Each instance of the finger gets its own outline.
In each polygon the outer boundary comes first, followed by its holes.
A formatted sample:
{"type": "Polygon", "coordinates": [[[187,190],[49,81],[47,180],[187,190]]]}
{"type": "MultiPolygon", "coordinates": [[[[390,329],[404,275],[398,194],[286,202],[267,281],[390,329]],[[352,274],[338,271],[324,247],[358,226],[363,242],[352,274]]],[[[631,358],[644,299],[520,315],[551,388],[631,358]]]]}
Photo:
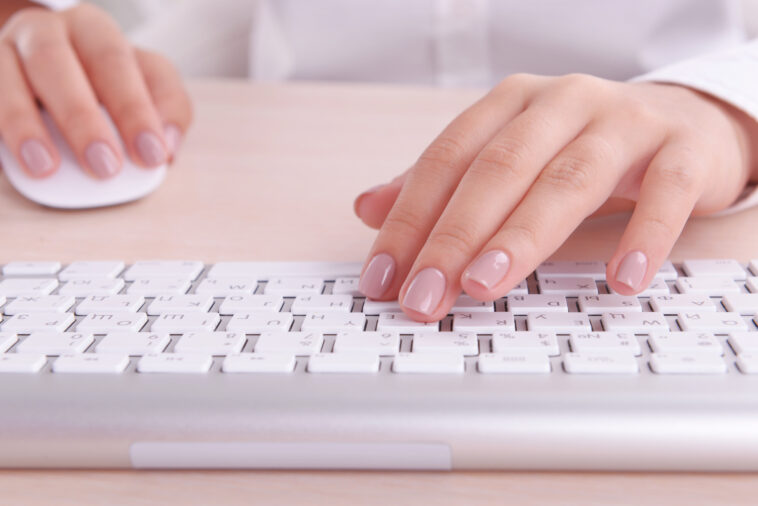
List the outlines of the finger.
{"type": "Polygon", "coordinates": [[[83,166],[96,177],[107,178],[119,173],[122,163],[122,156],[120,147],[98,104],[94,93],[74,51],[69,42],[65,26],[55,14],[35,9],[24,15],[33,18],[18,23],[12,32],[12,38],[30,84],[36,95],[50,114],[83,166]]]}
{"type": "Polygon", "coordinates": [[[124,38],[113,20],[98,8],[88,4],[82,4],[76,8],[67,10],[63,14],[68,24],[72,44],[80,58],[84,69],[98,98],[108,111],[120,134],[130,158],[140,165],[147,167],[156,167],[168,161],[168,149],[164,136],[162,122],[152,101],[132,48],[124,38]]]}
{"type": "Polygon", "coordinates": [[[634,123],[601,122],[588,125],[583,133],[556,156],[541,173],[520,204],[461,276],[462,288],[470,295],[480,300],[492,300],[504,294],[523,279],[564,242],[583,219],[602,205],[628,169],[650,156],[658,146],[660,138],[653,128],[640,130],[634,123]],[[640,132],[634,136],[628,132],[640,132]]]}
{"type": "Polygon", "coordinates": [[[704,188],[705,162],[703,156],[696,156],[691,148],[692,144],[685,139],[674,139],[665,144],[652,160],[642,182],[640,195],[634,211],[616,251],[607,267],[607,281],[613,290],[625,295],[637,294],[649,284],[671,251],[704,188]]]}
{"type": "Polygon", "coordinates": [[[396,200],[407,177],[408,170],[392,180],[390,183],[375,186],[360,194],[354,201],[354,213],[368,226],[376,229],[380,228],[396,200]]]}
{"type": "Polygon", "coordinates": [[[6,43],[0,43],[0,115],[0,134],[8,147],[12,150],[24,169],[33,177],[44,177],[53,173],[60,164],[60,157],[43,123],[30,89],[27,84],[14,49],[6,43]]]}
{"type": "Polygon", "coordinates": [[[136,55],[153,102],[164,126],[164,131],[170,154],[173,156],[179,147],[184,136],[191,123],[193,115],[192,103],[179,74],[170,61],[159,55],[145,51],[137,50],[136,55]]]}
{"type": "Polygon", "coordinates": [[[591,111],[581,101],[570,99],[562,92],[554,92],[535,99],[529,107],[501,130],[480,152],[462,179],[415,261],[409,275],[400,292],[401,305],[413,318],[430,321],[442,318],[460,293],[460,275],[485,242],[494,234],[522,198],[542,169],[558,152],[580,132],[590,119],[591,111]],[[417,276],[430,269],[440,273],[445,282],[425,283],[417,281],[417,276]]]}
{"type": "Polygon", "coordinates": [[[359,289],[367,296],[373,298],[395,298],[415,258],[462,176],[476,156],[497,131],[525,108],[527,98],[525,91],[530,86],[525,81],[533,78],[519,76],[505,81],[504,85],[489,94],[454,119],[423,153],[410,172],[373,245],[359,282],[359,289]]]}

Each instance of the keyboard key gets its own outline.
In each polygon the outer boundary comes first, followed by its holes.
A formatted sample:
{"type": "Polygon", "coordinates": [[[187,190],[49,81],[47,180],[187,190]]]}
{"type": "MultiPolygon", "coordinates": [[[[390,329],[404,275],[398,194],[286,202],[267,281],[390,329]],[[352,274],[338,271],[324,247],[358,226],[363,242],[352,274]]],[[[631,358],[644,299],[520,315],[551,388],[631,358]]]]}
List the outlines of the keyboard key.
{"type": "Polygon", "coordinates": [[[13,332],[19,334],[28,334],[40,331],[49,331],[62,332],[69,328],[75,319],[74,315],[70,313],[37,312],[33,313],[18,313],[12,316],[2,324],[2,330],[5,332],[13,332]]]}
{"type": "Polygon", "coordinates": [[[350,313],[352,306],[352,296],[348,295],[326,295],[317,294],[313,295],[300,295],[296,296],[292,304],[290,311],[295,314],[337,312],[350,313]]]}
{"type": "Polygon", "coordinates": [[[0,373],[37,373],[44,367],[47,361],[47,357],[43,354],[35,353],[31,354],[23,353],[10,353],[8,354],[0,354],[0,373]]]}
{"type": "Polygon", "coordinates": [[[174,351],[178,353],[200,353],[212,355],[226,355],[237,354],[241,352],[246,342],[246,338],[245,334],[237,332],[213,332],[204,331],[183,334],[175,346],[174,351]]]}
{"type": "Polygon", "coordinates": [[[17,342],[18,338],[16,334],[11,332],[0,332],[0,353],[4,353],[8,350],[17,342]]]}
{"type": "Polygon", "coordinates": [[[641,355],[642,350],[639,342],[633,334],[622,332],[572,332],[570,336],[569,341],[572,352],[583,354],[597,352],[609,354],[610,353],[622,353],[635,356],[641,355]]]}
{"type": "Polygon", "coordinates": [[[278,312],[282,307],[284,298],[278,295],[233,295],[224,298],[219,307],[219,313],[223,315],[232,315],[237,313],[258,312],[262,311],[273,312],[278,312]]]}
{"type": "Polygon", "coordinates": [[[723,333],[734,331],[748,330],[747,324],[740,314],[727,312],[693,313],[688,312],[677,314],[677,320],[679,325],[683,331],[693,331],[723,333]]]}
{"type": "Polygon", "coordinates": [[[711,276],[698,278],[692,277],[681,277],[676,280],[676,287],[680,293],[689,294],[698,294],[708,296],[723,296],[732,293],[741,293],[741,288],[733,279],[729,278],[711,276]]]}
{"type": "Polygon", "coordinates": [[[576,297],[582,295],[594,295],[598,293],[597,286],[593,277],[543,277],[538,280],[539,289],[541,294],[563,295],[569,297],[576,297]]]}
{"type": "Polygon", "coordinates": [[[723,355],[723,348],[720,342],[712,334],[701,332],[673,332],[666,334],[651,336],[648,341],[652,350],[661,353],[691,353],[708,352],[719,356],[723,355]]]}
{"type": "Polygon", "coordinates": [[[545,278],[568,277],[588,277],[600,281],[606,280],[606,267],[604,262],[600,261],[552,261],[543,263],[537,267],[536,272],[538,279],[545,278]]]}
{"type": "Polygon", "coordinates": [[[138,331],[144,326],[147,321],[147,316],[145,313],[117,312],[99,312],[97,313],[90,313],[83,318],[77,325],[77,331],[99,334],[114,331],[138,331]]]}
{"type": "Polygon", "coordinates": [[[50,275],[55,275],[61,268],[61,263],[53,261],[13,261],[15,262],[10,262],[4,266],[2,271],[4,276],[27,276],[50,275]]]}
{"type": "Polygon", "coordinates": [[[257,280],[249,278],[218,278],[214,279],[205,279],[200,282],[195,290],[196,294],[208,295],[212,297],[227,297],[237,295],[251,295],[256,291],[258,284],[257,280]]]}
{"type": "Polygon", "coordinates": [[[451,373],[462,374],[465,370],[465,364],[463,355],[459,354],[444,352],[438,353],[400,353],[394,357],[392,368],[393,372],[398,373],[451,373]]]}
{"type": "Polygon", "coordinates": [[[158,315],[166,313],[177,313],[192,312],[205,313],[209,311],[214,301],[210,295],[198,294],[179,294],[175,295],[160,295],[154,298],[147,308],[147,315],[158,315]]]}
{"type": "Polygon", "coordinates": [[[758,259],[754,259],[750,261],[749,265],[749,269],[751,273],[755,276],[758,276],[758,259]]]}
{"type": "Polygon", "coordinates": [[[394,300],[392,301],[378,301],[366,299],[364,303],[362,312],[365,314],[374,315],[378,315],[382,313],[402,313],[402,309],[398,301],[394,300]]]}
{"type": "Polygon", "coordinates": [[[525,279],[521,281],[507,293],[507,296],[522,295],[528,295],[528,285],[525,279]]]}
{"type": "Polygon", "coordinates": [[[434,333],[422,333],[415,336],[412,343],[412,351],[418,353],[434,353],[443,352],[458,353],[464,355],[477,355],[479,350],[477,334],[465,332],[436,332],[434,333]]]}
{"type": "Polygon", "coordinates": [[[336,354],[334,353],[319,353],[312,355],[309,359],[307,368],[308,372],[315,373],[375,373],[379,371],[380,362],[379,355],[373,353],[362,351],[353,351],[336,354]]]}
{"type": "Polygon", "coordinates": [[[110,353],[137,356],[160,353],[164,351],[168,345],[170,341],[168,334],[162,333],[126,331],[117,331],[113,332],[109,332],[95,345],[95,352],[99,354],[110,353]]]}
{"type": "Polygon", "coordinates": [[[318,276],[324,279],[334,279],[338,277],[357,276],[361,273],[362,262],[236,262],[219,262],[212,266],[207,274],[209,278],[225,277],[253,277],[259,280],[264,280],[279,276],[298,276],[303,277],[318,276]]]}
{"type": "Polygon", "coordinates": [[[250,333],[258,333],[268,331],[280,330],[285,331],[289,330],[292,325],[293,317],[292,313],[275,313],[268,311],[253,311],[244,313],[237,313],[232,316],[227,325],[227,331],[250,333]]]}
{"type": "Polygon", "coordinates": [[[140,295],[132,295],[125,294],[121,295],[93,295],[86,297],[80,302],[75,311],[77,315],[86,315],[92,313],[136,312],[141,308],[144,303],[144,297],[140,295]]]}
{"type": "MultiPolygon", "coordinates": [[[[220,322],[220,317],[218,313],[180,312],[173,313],[163,313],[154,320],[152,324],[151,331],[156,332],[163,332],[171,334],[182,334],[191,332],[206,331],[214,331],[220,322]]],[[[236,329],[228,329],[230,331],[236,331],[236,329]]]]}
{"type": "Polygon", "coordinates": [[[261,333],[256,342],[254,348],[255,353],[287,353],[301,356],[306,355],[311,355],[320,352],[323,345],[323,338],[322,334],[315,332],[265,332],[261,333]]]}
{"type": "MultiPolygon", "coordinates": [[[[739,369],[743,374],[758,374],[758,353],[746,353],[739,355],[736,362],[739,369]]],[[[0,371],[1,369],[1,364],[0,365],[0,371]]]]}
{"type": "Polygon", "coordinates": [[[754,353],[758,354],[758,332],[740,331],[730,332],[729,335],[728,341],[735,353],[739,355],[745,353],[754,353]]]}
{"type": "MultiPolygon", "coordinates": [[[[654,278],[651,282],[646,289],[636,295],[638,297],[650,297],[656,295],[666,295],[671,293],[669,287],[664,279],[660,278],[654,278]]],[[[615,294],[617,293],[609,286],[608,288],[611,294],[615,294]]]]}
{"type": "Polygon", "coordinates": [[[590,353],[567,353],[564,357],[563,365],[566,372],[572,374],[634,374],[640,372],[637,361],[632,354],[612,353],[601,353],[594,352],[590,353]]]}
{"type": "Polygon", "coordinates": [[[495,333],[492,337],[492,348],[494,353],[501,354],[538,353],[553,356],[559,355],[559,345],[555,333],[549,332],[522,331],[511,332],[495,333]]]}
{"type": "Polygon", "coordinates": [[[642,311],[642,307],[637,297],[631,296],[625,296],[617,294],[601,294],[597,295],[583,295],[578,298],[578,306],[580,311],[589,314],[598,315],[607,312],[614,312],[618,311],[629,312],[635,312],[642,311]]]}
{"type": "Polygon", "coordinates": [[[102,355],[90,353],[85,354],[69,355],[62,355],[53,362],[52,367],[52,371],[56,373],[103,373],[118,374],[123,372],[129,364],[129,356],[121,354],[104,354],[102,355]]]}
{"type": "Polygon", "coordinates": [[[85,297],[91,295],[103,295],[118,294],[124,286],[124,280],[120,278],[82,278],[80,279],[74,279],[63,284],[59,290],[59,294],[64,295],[68,295],[76,297],[85,297]]]}
{"type": "Polygon", "coordinates": [[[58,287],[58,280],[54,278],[11,278],[0,281],[0,296],[7,297],[21,297],[26,296],[49,295],[54,289],[58,287]]]}
{"type": "Polygon", "coordinates": [[[494,302],[490,301],[479,301],[467,295],[462,295],[457,298],[450,310],[450,313],[461,312],[490,312],[494,311],[494,302]]]}
{"type": "Polygon", "coordinates": [[[20,313],[45,312],[51,312],[62,313],[67,311],[74,305],[76,301],[75,297],[60,295],[39,295],[35,296],[27,296],[17,297],[6,305],[3,309],[4,315],[14,315],[20,313]]]}
{"type": "Polygon", "coordinates": [[[45,331],[43,332],[34,332],[17,344],[16,349],[17,353],[22,353],[52,355],[59,355],[75,353],[82,353],[95,341],[91,334],[79,332],[55,332],[45,331]]]}
{"type": "Polygon", "coordinates": [[[678,273],[675,267],[671,261],[667,259],[664,263],[659,270],[655,275],[656,278],[663,280],[676,280],[678,277],[678,273]]]}
{"type": "Polygon", "coordinates": [[[265,287],[263,294],[285,295],[316,294],[321,294],[323,290],[324,279],[317,277],[278,277],[269,279],[265,287]]]}
{"type": "Polygon", "coordinates": [[[79,261],[71,263],[67,266],[59,273],[58,278],[62,281],[66,281],[85,278],[85,279],[114,278],[124,269],[125,265],[123,261],[79,261]]]}
{"type": "Polygon", "coordinates": [[[650,367],[655,373],[662,374],[721,374],[725,373],[727,369],[724,361],[719,355],[708,352],[695,353],[690,351],[686,353],[653,353],[650,357],[650,367]]]}
{"type": "Polygon", "coordinates": [[[370,332],[344,331],[337,334],[334,343],[333,352],[338,353],[356,351],[361,351],[368,352],[380,355],[394,355],[399,352],[400,344],[400,338],[398,333],[392,332],[370,332]]]}
{"type": "Polygon", "coordinates": [[[653,310],[660,313],[670,315],[688,311],[706,311],[708,312],[717,310],[716,306],[710,298],[706,295],[682,294],[671,294],[669,295],[658,295],[650,297],[650,305],[653,310]]]}
{"type": "Polygon", "coordinates": [[[211,355],[206,355],[194,353],[188,354],[166,353],[146,355],[141,357],[137,365],[137,371],[141,373],[206,373],[210,370],[213,360],[211,355]]]}
{"type": "Polygon", "coordinates": [[[165,278],[184,279],[189,281],[193,281],[199,276],[203,269],[203,263],[198,261],[137,261],[126,270],[123,276],[125,280],[130,281],[142,278],[165,278]]]}
{"type": "Polygon", "coordinates": [[[722,303],[728,312],[732,312],[739,313],[743,315],[754,315],[758,314],[758,293],[740,293],[738,294],[727,294],[722,299],[722,303]]]}
{"type": "Polygon", "coordinates": [[[517,315],[525,315],[532,312],[568,312],[568,308],[566,298],[560,295],[530,294],[526,295],[516,295],[507,297],[507,302],[508,312],[517,315]]]}
{"type": "Polygon", "coordinates": [[[618,331],[632,333],[645,333],[666,332],[670,331],[669,324],[664,314],[653,312],[614,312],[602,314],[601,320],[604,330],[609,331],[618,331]]]}
{"type": "Polygon", "coordinates": [[[686,260],[682,262],[682,268],[686,275],[690,277],[702,277],[715,276],[729,278],[737,280],[744,280],[746,277],[746,272],[736,260],[728,259],[694,259],[692,260],[686,260]]]}
{"type": "Polygon", "coordinates": [[[359,276],[352,276],[350,277],[340,277],[336,278],[332,287],[332,294],[348,295],[353,296],[360,296],[364,295],[358,290],[359,276]]]}
{"type": "Polygon", "coordinates": [[[539,353],[517,353],[485,353],[480,355],[477,363],[478,371],[485,374],[496,373],[540,373],[545,374],[551,371],[550,361],[546,354],[539,353]]]}
{"type": "Polygon", "coordinates": [[[296,364],[296,359],[294,354],[280,353],[257,353],[245,353],[234,355],[230,355],[225,357],[222,364],[222,371],[226,373],[288,373],[293,371],[296,364]]]}
{"type": "Polygon", "coordinates": [[[758,276],[751,276],[747,278],[746,285],[747,289],[752,293],[758,293],[758,276]]]}
{"type": "MultiPolygon", "coordinates": [[[[416,321],[412,319],[404,313],[388,312],[390,313],[380,313],[377,323],[377,331],[411,332],[430,331],[438,330],[439,326],[438,322],[425,323],[416,321]]],[[[482,314],[489,314],[487,313],[479,313],[482,314]]]]}
{"type": "Polygon", "coordinates": [[[590,321],[586,314],[573,312],[569,313],[547,313],[541,312],[539,313],[531,313],[527,315],[527,326],[529,330],[536,331],[568,332],[576,330],[591,331],[592,329],[590,321]]]}
{"type": "Polygon", "coordinates": [[[186,294],[191,285],[190,281],[179,278],[141,278],[133,281],[126,289],[126,293],[132,295],[141,295],[145,297],[154,297],[165,294],[186,294]]]}
{"type": "Polygon", "coordinates": [[[489,333],[493,332],[514,330],[515,326],[513,314],[509,312],[494,312],[490,313],[472,312],[453,313],[453,331],[460,332],[468,332],[489,333]]]}
{"type": "Polygon", "coordinates": [[[334,332],[346,330],[363,330],[366,323],[366,316],[361,313],[341,313],[327,312],[325,313],[312,313],[305,315],[302,321],[301,329],[305,331],[316,330],[324,332],[334,332]]]}

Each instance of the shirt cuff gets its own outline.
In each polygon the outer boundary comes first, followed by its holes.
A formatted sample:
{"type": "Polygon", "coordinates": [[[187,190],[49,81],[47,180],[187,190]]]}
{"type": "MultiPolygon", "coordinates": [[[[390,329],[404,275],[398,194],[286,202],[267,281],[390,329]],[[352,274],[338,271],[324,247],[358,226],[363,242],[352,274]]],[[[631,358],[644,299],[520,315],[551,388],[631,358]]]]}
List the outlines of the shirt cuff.
{"type": "MultiPolygon", "coordinates": [[[[666,66],[632,79],[631,82],[659,82],[683,85],[713,96],[742,111],[755,120],[758,120],[758,39],[723,51],[714,52],[666,66]]],[[[750,184],[732,206],[714,215],[727,215],[758,205],[758,187],[750,184]]]]}

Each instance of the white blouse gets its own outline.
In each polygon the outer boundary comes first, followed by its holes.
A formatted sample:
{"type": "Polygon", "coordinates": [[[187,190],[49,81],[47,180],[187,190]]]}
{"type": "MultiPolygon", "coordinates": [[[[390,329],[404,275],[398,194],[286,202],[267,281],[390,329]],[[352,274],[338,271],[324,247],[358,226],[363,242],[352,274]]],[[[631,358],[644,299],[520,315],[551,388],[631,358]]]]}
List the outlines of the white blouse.
{"type": "MultiPolygon", "coordinates": [[[[732,0],[380,0],[96,0],[128,23],[127,32],[135,44],[158,50],[172,59],[187,76],[210,75],[244,76],[267,81],[296,80],[363,81],[447,86],[490,87],[514,71],[551,75],[579,72],[616,80],[656,81],[682,84],[716,96],[758,120],[758,40],[750,43],[748,35],[758,16],[755,3],[732,0]]],[[[752,191],[727,211],[732,212],[758,203],[758,192],[752,191]]],[[[60,8],[76,0],[48,0],[41,3],[60,8]]]]}

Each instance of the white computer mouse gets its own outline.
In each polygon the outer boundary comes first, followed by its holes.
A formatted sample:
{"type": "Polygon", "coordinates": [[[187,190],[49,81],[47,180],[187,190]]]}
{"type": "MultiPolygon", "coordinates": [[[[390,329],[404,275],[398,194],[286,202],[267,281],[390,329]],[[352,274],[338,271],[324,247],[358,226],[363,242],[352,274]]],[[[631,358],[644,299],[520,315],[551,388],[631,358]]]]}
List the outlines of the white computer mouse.
{"type": "MultiPolygon", "coordinates": [[[[149,194],[159,187],[166,174],[166,166],[150,169],[146,169],[133,164],[126,155],[122,169],[115,177],[105,180],[97,179],[91,176],[82,168],[55,124],[47,113],[42,111],[43,119],[51,133],[52,139],[61,156],[61,165],[54,174],[46,178],[33,178],[26,173],[7,146],[0,140],[0,160],[5,174],[11,184],[20,194],[37,203],[49,207],[65,209],[84,209],[115,205],[137,200],[149,194]]],[[[118,133],[106,112],[102,111],[119,139],[118,133]]]]}

